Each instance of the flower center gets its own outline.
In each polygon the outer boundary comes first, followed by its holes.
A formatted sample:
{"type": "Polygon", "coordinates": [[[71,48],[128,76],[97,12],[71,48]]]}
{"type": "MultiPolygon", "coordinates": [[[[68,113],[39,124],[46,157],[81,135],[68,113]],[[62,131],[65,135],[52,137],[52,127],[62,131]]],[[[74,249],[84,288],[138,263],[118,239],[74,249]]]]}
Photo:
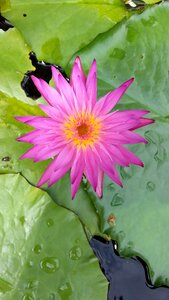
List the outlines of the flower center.
{"type": "Polygon", "coordinates": [[[99,135],[101,126],[100,120],[89,113],[79,113],[79,114],[69,117],[67,121],[64,124],[63,130],[65,135],[65,138],[68,139],[73,142],[74,145],[81,148],[86,148],[87,146],[91,146],[99,139],[99,135]]]}
{"type": "Polygon", "coordinates": [[[89,131],[89,126],[87,124],[83,123],[77,127],[77,130],[80,137],[84,137],[89,131]]]}

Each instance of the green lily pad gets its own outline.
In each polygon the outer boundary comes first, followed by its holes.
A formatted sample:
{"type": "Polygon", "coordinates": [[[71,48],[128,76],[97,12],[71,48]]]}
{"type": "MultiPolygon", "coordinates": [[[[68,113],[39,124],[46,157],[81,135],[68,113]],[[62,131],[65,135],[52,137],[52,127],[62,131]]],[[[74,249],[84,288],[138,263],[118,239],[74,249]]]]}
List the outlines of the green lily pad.
{"type": "Polygon", "coordinates": [[[33,105],[34,101],[27,97],[22,89],[20,84],[25,72],[29,70],[33,69],[28,57],[29,51],[30,53],[30,48],[28,47],[18,31],[13,28],[5,32],[0,29],[0,58],[1,56],[0,63],[0,91],[6,94],[11,97],[14,97],[24,102],[29,103],[33,105]]]}
{"type": "Polygon", "coordinates": [[[71,212],[54,204],[48,195],[44,192],[31,186],[27,182],[21,175],[0,175],[0,245],[1,249],[0,258],[1,262],[0,279],[0,298],[5,300],[22,299],[39,299],[43,300],[52,299],[60,299],[64,300],[69,299],[75,300],[84,299],[105,299],[107,290],[107,282],[100,270],[98,262],[89,245],[80,222],[77,216],[71,212]]]}
{"type": "MultiPolygon", "coordinates": [[[[127,94],[130,98],[139,103],[159,116],[164,116],[169,115],[169,87],[168,83],[169,69],[169,55],[168,57],[169,46],[168,31],[163,29],[169,27],[169,5],[165,3],[150,8],[140,15],[135,15],[126,21],[119,24],[114,28],[106,33],[99,36],[95,41],[78,53],[81,58],[86,70],[87,70],[94,57],[97,59],[98,68],[99,90],[99,95],[104,94],[114,87],[116,87],[129,78],[134,77],[135,81],[127,92],[127,94]]],[[[70,66],[71,68],[72,60],[70,66]]]]}
{"type": "Polygon", "coordinates": [[[18,29],[27,43],[31,48],[37,54],[38,58],[47,61],[47,62],[59,64],[64,67],[75,52],[79,50],[91,42],[99,34],[108,30],[113,27],[116,23],[120,21],[129,14],[120,0],[110,1],[98,1],[72,1],[50,1],[46,0],[44,1],[22,1],[10,0],[11,8],[2,14],[11,21],[14,26],[18,29]]]}

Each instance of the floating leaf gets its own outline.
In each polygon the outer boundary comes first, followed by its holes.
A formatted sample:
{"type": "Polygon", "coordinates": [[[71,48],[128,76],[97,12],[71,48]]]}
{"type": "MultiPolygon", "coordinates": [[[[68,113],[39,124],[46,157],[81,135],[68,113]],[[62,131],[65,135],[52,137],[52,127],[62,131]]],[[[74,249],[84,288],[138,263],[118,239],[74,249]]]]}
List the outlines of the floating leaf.
{"type": "Polygon", "coordinates": [[[74,300],[83,299],[106,299],[107,285],[106,280],[100,271],[98,262],[89,245],[80,222],[77,216],[71,212],[54,204],[48,195],[44,192],[28,184],[24,178],[19,175],[0,175],[0,245],[1,249],[0,258],[1,262],[0,281],[0,297],[5,300],[22,299],[24,300],[29,299],[70,299],[74,300]]]}
{"type": "Polygon", "coordinates": [[[79,50],[91,42],[99,34],[108,30],[113,27],[116,23],[120,21],[129,14],[120,0],[108,1],[51,1],[47,0],[43,1],[31,1],[29,0],[25,1],[11,0],[11,9],[3,14],[8,19],[13,23],[20,32],[31,49],[37,54],[38,58],[51,63],[55,63],[64,67],[75,52],[79,50]]]}

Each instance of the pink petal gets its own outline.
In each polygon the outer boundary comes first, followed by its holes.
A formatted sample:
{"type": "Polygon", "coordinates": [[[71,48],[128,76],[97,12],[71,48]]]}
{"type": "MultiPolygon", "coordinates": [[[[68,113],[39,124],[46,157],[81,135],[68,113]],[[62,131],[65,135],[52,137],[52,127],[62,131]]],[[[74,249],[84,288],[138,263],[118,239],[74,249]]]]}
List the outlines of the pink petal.
{"type": "Polygon", "coordinates": [[[107,114],[110,110],[114,108],[114,107],[118,102],[121,98],[125,92],[131,84],[133,82],[134,78],[131,78],[131,79],[125,82],[119,87],[113,91],[108,93],[108,94],[101,98],[96,104],[93,110],[93,112],[95,115],[102,114],[107,114]]]}
{"type": "Polygon", "coordinates": [[[76,157],[72,165],[70,177],[71,179],[71,188],[72,200],[73,200],[76,194],[79,187],[80,183],[82,179],[83,174],[85,165],[82,151],[80,150],[78,150],[76,154],[76,157]]]}
{"type": "Polygon", "coordinates": [[[122,184],[120,180],[119,175],[115,168],[111,159],[99,146],[100,145],[96,145],[95,148],[95,152],[97,157],[97,161],[100,169],[106,173],[114,182],[121,186],[122,186],[122,184]]]}
{"type": "Polygon", "coordinates": [[[59,128],[59,126],[57,122],[52,119],[48,117],[44,117],[28,116],[23,116],[19,117],[15,117],[15,119],[21,122],[25,123],[38,129],[46,129],[57,128],[55,129],[59,128]]]}
{"type": "Polygon", "coordinates": [[[65,113],[62,109],[58,107],[57,109],[47,105],[41,104],[39,104],[39,106],[41,109],[43,111],[51,118],[58,122],[63,123],[65,118],[67,118],[67,114],[65,114],[65,113]]]}
{"type": "Polygon", "coordinates": [[[104,176],[104,172],[99,169],[98,170],[98,180],[96,190],[96,192],[99,198],[103,197],[102,196],[103,184],[104,176]]]}
{"type": "Polygon", "coordinates": [[[93,60],[93,62],[91,66],[90,71],[89,71],[86,83],[86,86],[88,98],[89,104],[88,102],[88,107],[90,111],[91,111],[96,103],[97,95],[97,75],[96,64],[96,60],[93,60]]]}
{"type": "Polygon", "coordinates": [[[83,82],[79,76],[77,76],[76,83],[74,88],[77,101],[78,101],[78,106],[79,110],[83,111],[85,112],[87,108],[88,104],[88,97],[85,84],[83,82]]]}
{"type": "Polygon", "coordinates": [[[71,166],[70,162],[69,165],[67,165],[56,171],[52,173],[49,180],[48,187],[50,187],[55,183],[68,172],[71,166]]]}
{"type": "Polygon", "coordinates": [[[155,122],[155,120],[146,118],[143,118],[139,119],[138,123],[134,126],[130,128],[130,130],[134,130],[138,128],[142,128],[141,127],[149,125],[155,122]]]}
{"type": "Polygon", "coordinates": [[[83,174],[85,165],[84,161],[83,154],[82,150],[78,150],[76,154],[75,160],[74,160],[72,165],[70,177],[71,179],[71,190],[72,200],[73,200],[79,187],[83,174]]]}
{"type": "Polygon", "coordinates": [[[49,181],[49,186],[53,184],[69,170],[71,166],[74,156],[75,153],[74,148],[73,149],[70,145],[66,145],[63,149],[59,154],[49,166],[43,174],[38,183],[37,186],[41,186],[42,185],[46,182],[49,181]]]}
{"type": "Polygon", "coordinates": [[[148,110],[126,110],[122,111],[115,111],[110,113],[106,115],[101,116],[100,119],[106,123],[108,124],[110,123],[119,121],[120,122],[125,122],[131,119],[133,119],[135,120],[140,118],[146,114],[150,113],[149,112],[148,110]]]}
{"type": "Polygon", "coordinates": [[[74,98],[73,91],[70,85],[67,81],[62,75],[56,68],[52,66],[51,69],[52,69],[52,73],[55,84],[57,89],[62,97],[62,98],[64,102],[64,107],[68,114],[71,114],[73,108],[74,98]]]}
{"type": "Polygon", "coordinates": [[[22,136],[17,138],[16,140],[22,142],[32,143],[33,145],[33,142],[34,138],[39,137],[40,133],[41,135],[41,130],[36,130],[32,131],[22,136]]]}
{"type": "Polygon", "coordinates": [[[92,151],[92,149],[88,149],[84,152],[85,158],[85,174],[87,178],[92,186],[94,190],[95,192],[96,190],[98,179],[98,165],[95,159],[95,155],[92,151]]]}
{"type": "Polygon", "coordinates": [[[132,152],[123,146],[118,145],[117,147],[121,154],[121,156],[126,158],[129,162],[129,164],[133,164],[138,165],[142,167],[144,166],[143,162],[132,152]]]}
{"type": "Polygon", "coordinates": [[[56,156],[55,159],[52,161],[44,172],[39,181],[37,185],[35,186],[39,187],[41,186],[48,181],[52,173],[53,171],[54,173],[57,158],[56,156]]]}
{"type": "Polygon", "coordinates": [[[112,131],[106,132],[102,131],[100,135],[101,139],[102,142],[106,144],[116,144],[114,145],[123,144],[128,144],[145,143],[146,145],[147,141],[144,138],[137,134],[133,132],[129,131],[118,132],[112,131]]]}
{"type": "Polygon", "coordinates": [[[84,72],[83,69],[81,62],[80,57],[77,56],[74,62],[73,69],[72,67],[72,72],[70,78],[70,84],[73,88],[75,86],[76,82],[77,75],[78,77],[79,75],[81,79],[84,83],[84,85],[86,81],[86,77],[84,72]]]}
{"type": "Polygon", "coordinates": [[[39,151],[40,151],[44,148],[43,147],[42,145],[36,145],[30,149],[23,155],[19,158],[21,160],[27,158],[31,159],[35,157],[39,151]]]}
{"type": "Polygon", "coordinates": [[[57,105],[61,105],[63,101],[61,97],[57,91],[52,87],[47,84],[47,82],[42,79],[40,79],[32,75],[31,78],[36,87],[40,93],[49,104],[54,107],[57,107],[57,105]]]}
{"type": "Polygon", "coordinates": [[[76,156],[72,165],[70,177],[71,179],[71,180],[72,185],[78,176],[80,172],[81,175],[81,173],[83,174],[85,163],[84,164],[84,159],[82,150],[78,150],[76,154],[76,156]]]}

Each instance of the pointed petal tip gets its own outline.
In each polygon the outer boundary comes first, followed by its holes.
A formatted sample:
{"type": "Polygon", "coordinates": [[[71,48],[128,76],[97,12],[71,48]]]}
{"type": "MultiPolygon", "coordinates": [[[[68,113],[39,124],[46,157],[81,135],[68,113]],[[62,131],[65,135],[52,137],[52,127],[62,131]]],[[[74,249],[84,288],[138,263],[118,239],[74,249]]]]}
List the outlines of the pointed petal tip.
{"type": "Polygon", "coordinates": [[[20,121],[21,116],[14,116],[14,119],[18,121],[20,121]]]}
{"type": "Polygon", "coordinates": [[[96,193],[100,201],[101,199],[102,201],[103,195],[103,193],[101,194],[96,193]]]}
{"type": "Polygon", "coordinates": [[[133,83],[134,79],[134,77],[131,78],[124,83],[127,87],[133,83]]]}
{"type": "Polygon", "coordinates": [[[80,56],[78,56],[80,55],[76,56],[74,63],[75,61],[75,63],[80,61],[81,62],[80,56]]]}
{"type": "Polygon", "coordinates": [[[22,141],[22,137],[20,137],[16,138],[17,141],[21,142],[22,141]]]}
{"type": "Polygon", "coordinates": [[[123,188],[124,187],[121,181],[118,183],[121,188],[123,188]]]}
{"type": "Polygon", "coordinates": [[[54,66],[52,64],[51,69],[52,73],[52,77],[56,76],[54,75],[59,75],[60,74],[61,75],[60,71],[54,66]]]}
{"type": "Polygon", "coordinates": [[[24,156],[26,155],[21,155],[23,156],[19,157],[19,160],[22,160],[26,158],[24,156]]]}
{"type": "Polygon", "coordinates": [[[31,79],[36,87],[38,88],[38,87],[41,83],[41,79],[40,79],[33,75],[29,76],[31,77],[31,79]]]}

